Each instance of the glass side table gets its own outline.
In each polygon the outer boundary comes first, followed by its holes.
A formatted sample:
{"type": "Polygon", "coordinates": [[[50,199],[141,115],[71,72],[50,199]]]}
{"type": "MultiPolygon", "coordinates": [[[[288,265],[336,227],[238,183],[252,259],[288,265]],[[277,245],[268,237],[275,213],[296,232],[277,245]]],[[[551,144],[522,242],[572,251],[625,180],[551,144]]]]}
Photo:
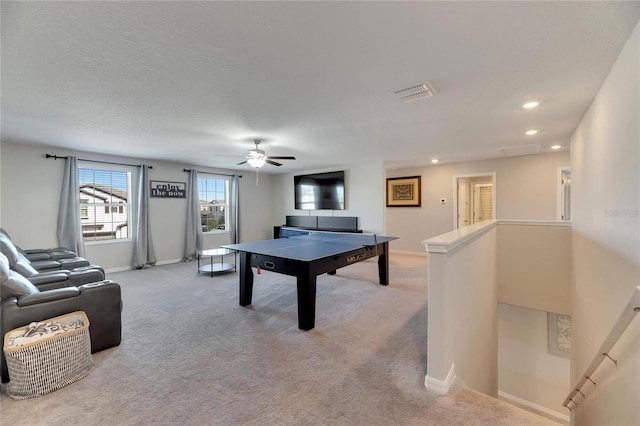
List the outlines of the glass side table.
{"type": "Polygon", "coordinates": [[[213,277],[215,273],[228,272],[226,271],[236,270],[236,251],[224,248],[218,248],[214,249],[209,249],[197,252],[198,269],[198,273],[203,272],[210,273],[211,277],[213,277]],[[233,263],[229,263],[225,262],[225,256],[234,254],[234,259],[233,263]],[[201,258],[206,258],[210,257],[210,262],[201,265],[201,258]],[[218,257],[218,262],[213,260],[218,257]]]}

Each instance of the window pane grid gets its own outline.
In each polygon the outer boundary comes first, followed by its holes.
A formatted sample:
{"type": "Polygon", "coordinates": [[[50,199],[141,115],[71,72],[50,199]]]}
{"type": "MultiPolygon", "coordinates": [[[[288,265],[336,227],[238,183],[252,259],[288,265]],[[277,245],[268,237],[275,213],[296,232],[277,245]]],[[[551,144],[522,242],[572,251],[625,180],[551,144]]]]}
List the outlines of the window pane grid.
{"type": "Polygon", "coordinates": [[[198,178],[198,186],[201,221],[203,232],[208,232],[218,230],[227,230],[227,206],[228,182],[226,179],[206,178],[198,178]]]}
{"type": "Polygon", "coordinates": [[[78,172],[80,191],[80,214],[84,241],[110,240],[117,239],[127,239],[129,235],[129,184],[130,176],[129,172],[79,168],[78,172]]]}

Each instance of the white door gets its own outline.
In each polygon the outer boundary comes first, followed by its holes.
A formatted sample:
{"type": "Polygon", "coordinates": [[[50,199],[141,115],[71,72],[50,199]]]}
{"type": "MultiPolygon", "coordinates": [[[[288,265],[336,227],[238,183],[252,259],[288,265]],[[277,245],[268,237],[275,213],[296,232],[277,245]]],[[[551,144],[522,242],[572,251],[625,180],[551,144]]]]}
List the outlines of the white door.
{"type": "Polygon", "coordinates": [[[487,203],[479,201],[483,198],[477,196],[479,205],[476,211],[478,211],[478,217],[476,221],[480,221],[481,216],[483,221],[497,218],[496,205],[496,175],[494,171],[490,173],[459,175],[454,175],[452,188],[454,204],[452,211],[452,226],[456,229],[475,223],[473,215],[474,211],[474,196],[473,198],[474,186],[477,184],[488,186],[488,189],[479,191],[488,191],[489,198],[487,203]]]}
{"type": "Polygon", "coordinates": [[[557,212],[557,220],[566,221],[570,221],[571,219],[570,197],[571,193],[571,170],[567,167],[562,167],[558,169],[558,188],[557,195],[558,193],[557,212]]]}
{"type": "Polygon", "coordinates": [[[461,228],[470,224],[469,221],[469,213],[470,209],[469,202],[468,179],[458,179],[457,188],[457,203],[458,209],[457,224],[457,228],[461,228]]]}
{"type": "Polygon", "coordinates": [[[562,175],[561,183],[562,187],[562,209],[563,213],[561,219],[562,220],[567,221],[571,220],[570,202],[571,176],[571,170],[563,170],[562,175]]]}

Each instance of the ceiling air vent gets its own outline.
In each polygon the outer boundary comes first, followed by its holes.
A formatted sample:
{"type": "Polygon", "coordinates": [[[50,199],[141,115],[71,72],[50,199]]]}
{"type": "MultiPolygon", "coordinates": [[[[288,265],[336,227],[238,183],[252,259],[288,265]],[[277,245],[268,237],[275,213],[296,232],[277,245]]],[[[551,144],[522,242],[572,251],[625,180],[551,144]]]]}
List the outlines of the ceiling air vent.
{"type": "Polygon", "coordinates": [[[394,92],[395,96],[401,101],[405,103],[419,99],[426,98],[433,96],[435,93],[433,89],[428,82],[424,82],[414,86],[401,90],[394,92]]]}
{"type": "Polygon", "coordinates": [[[498,149],[498,153],[502,156],[507,157],[527,155],[536,154],[540,152],[540,146],[536,144],[529,145],[524,145],[508,147],[498,149]]]}

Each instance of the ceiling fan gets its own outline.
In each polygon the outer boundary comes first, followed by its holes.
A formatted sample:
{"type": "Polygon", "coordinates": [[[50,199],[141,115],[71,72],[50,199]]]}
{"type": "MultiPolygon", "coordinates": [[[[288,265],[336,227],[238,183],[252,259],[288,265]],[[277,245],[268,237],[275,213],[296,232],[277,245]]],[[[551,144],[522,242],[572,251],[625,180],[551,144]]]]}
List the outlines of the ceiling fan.
{"type": "Polygon", "coordinates": [[[296,158],[292,156],[267,156],[264,150],[259,149],[259,145],[262,141],[258,139],[254,139],[255,148],[250,150],[245,160],[237,164],[240,165],[247,163],[255,168],[259,168],[263,167],[266,163],[276,166],[281,166],[282,164],[272,160],[295,160],[296,158]]]}

